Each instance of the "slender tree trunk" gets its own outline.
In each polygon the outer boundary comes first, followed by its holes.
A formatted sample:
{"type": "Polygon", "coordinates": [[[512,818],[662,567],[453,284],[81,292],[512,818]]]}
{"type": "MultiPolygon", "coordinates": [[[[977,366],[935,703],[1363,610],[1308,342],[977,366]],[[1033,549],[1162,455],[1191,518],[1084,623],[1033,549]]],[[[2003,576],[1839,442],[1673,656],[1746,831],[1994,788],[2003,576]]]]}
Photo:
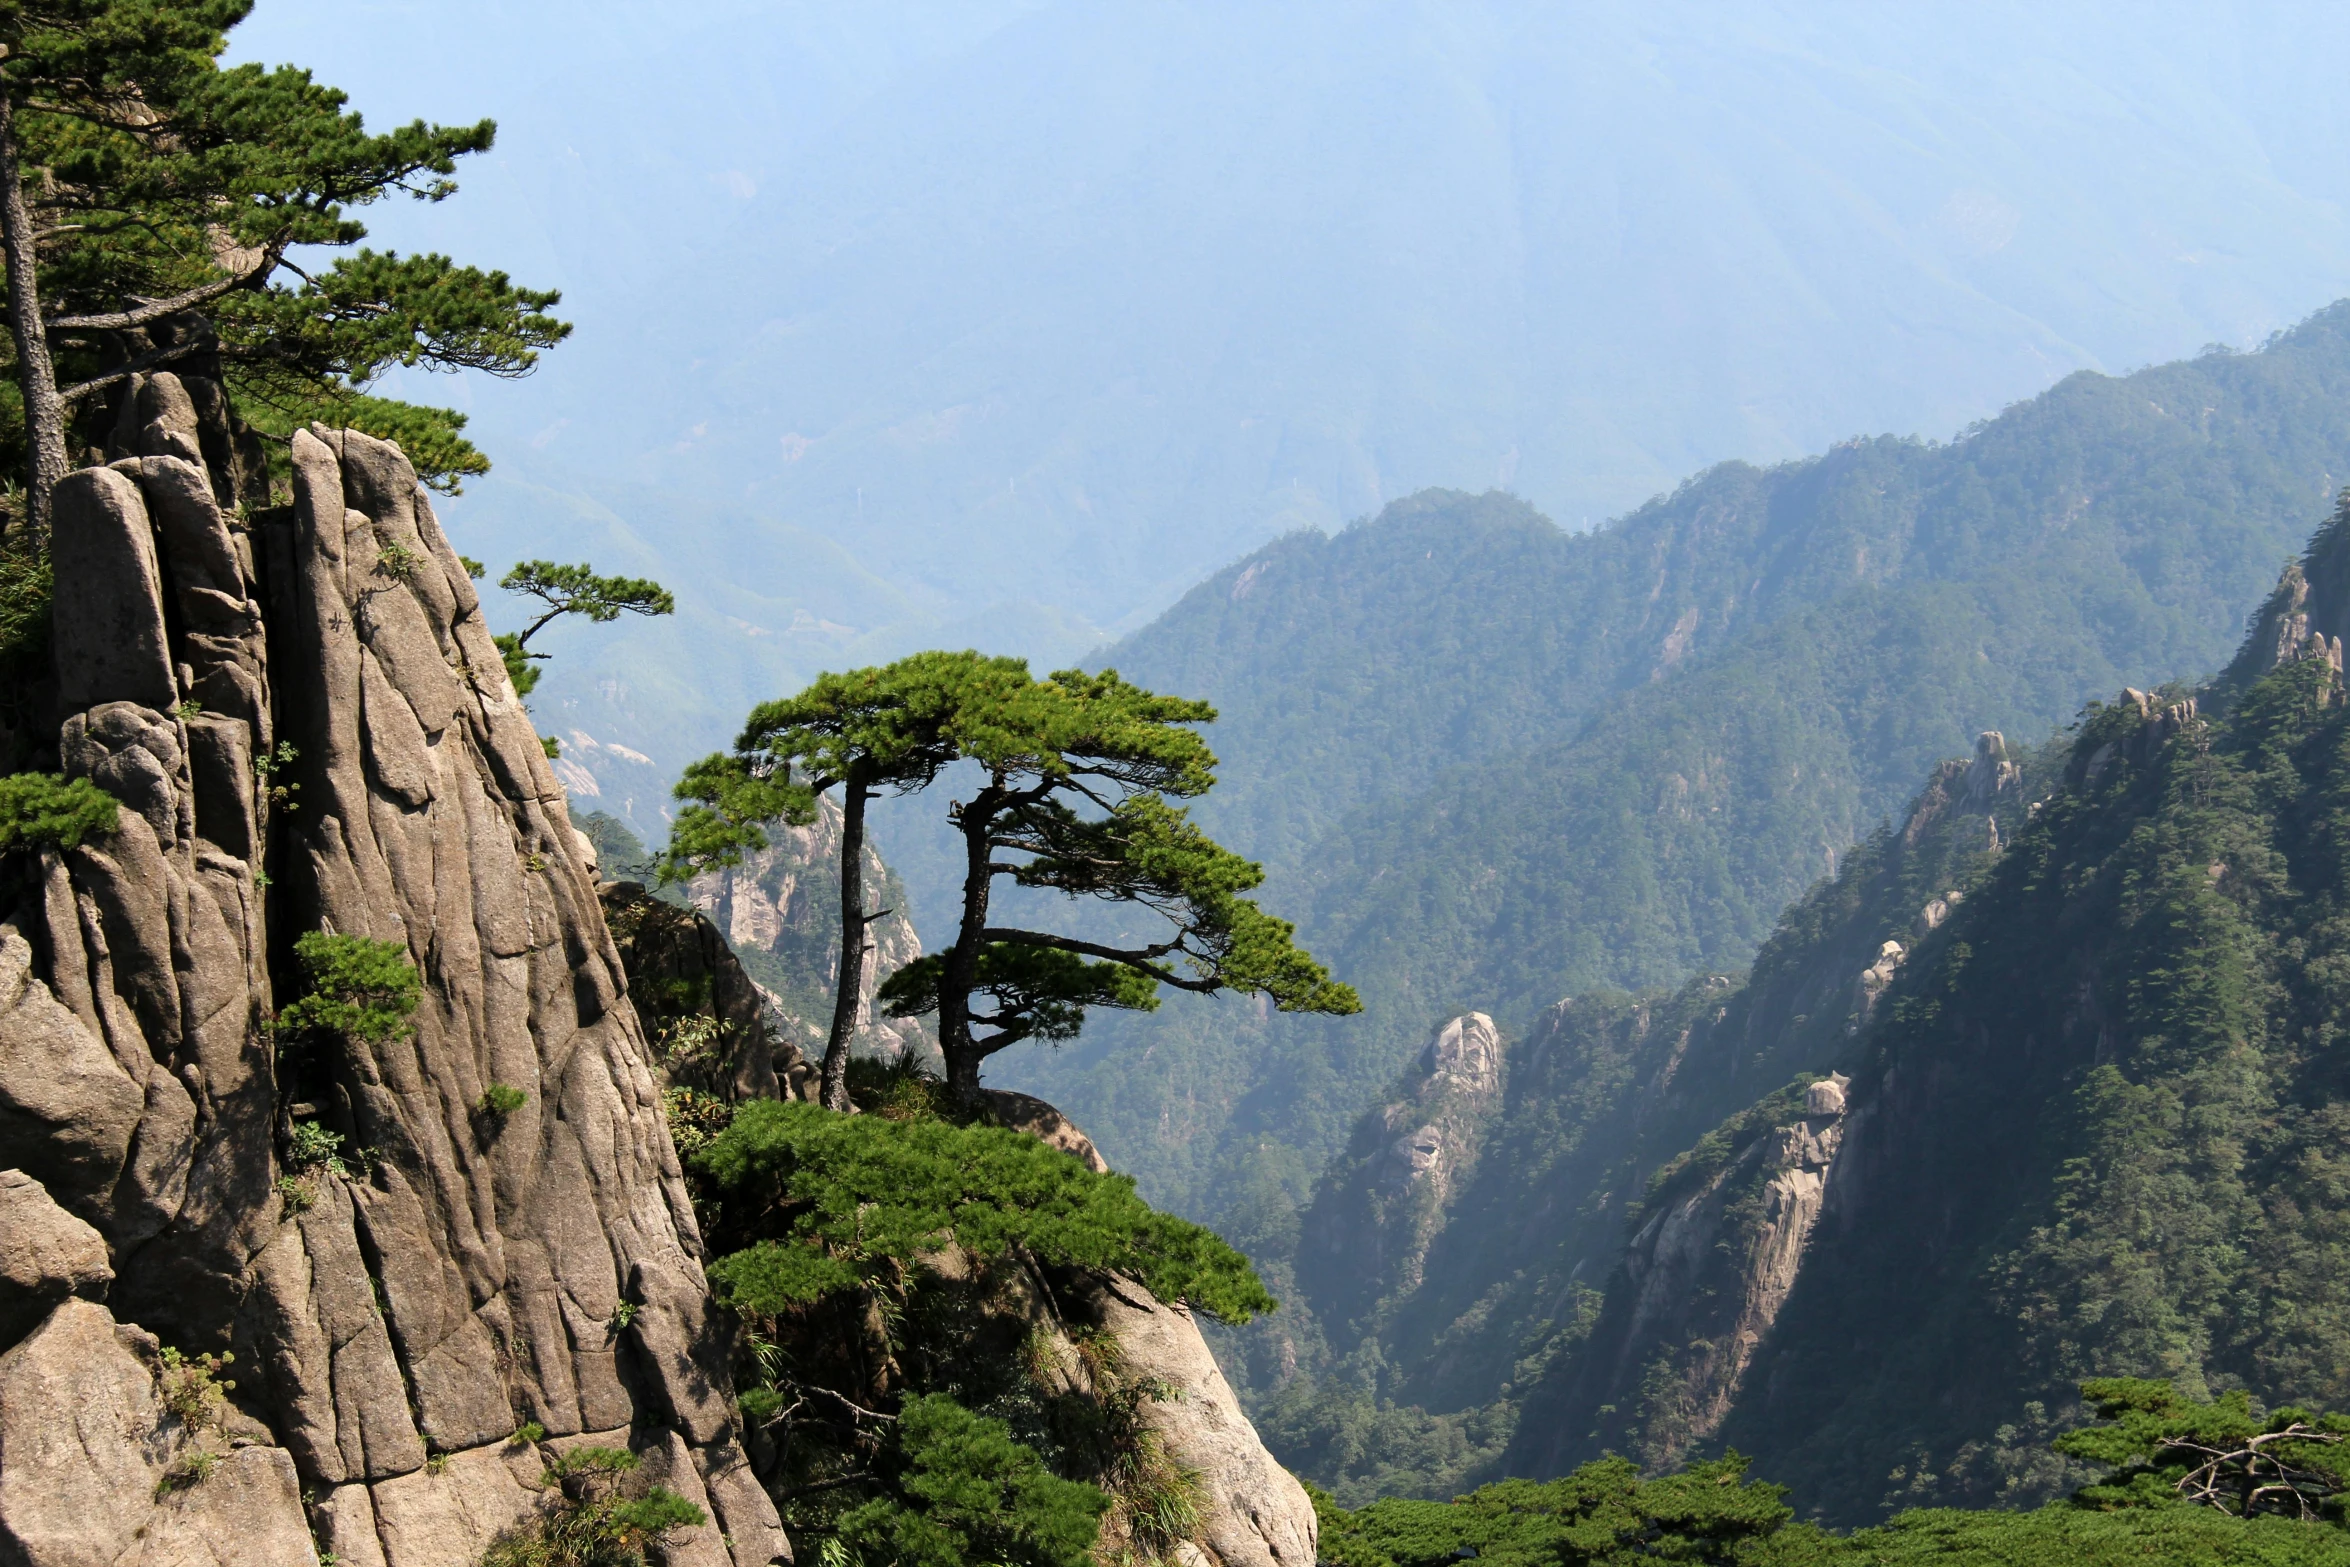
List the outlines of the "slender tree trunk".
{"type": "Polygon", "coordinates": [[[6,262],[8,322],[17,350],[28,452],[26,524],[34,549],[45,550],[50,529],[51,496],[67,471],[63,416],[39,305],[35,238],[23,188],[12,96],[0,83],[0,258],[6,262]]]}
{"type": "Polygon", "coordinates": [[[845,1082],[850,1046],[861,998],[869,941],[862,873],[865,816],[869,789],[863,768],[853,763],[844,782],[840,883],[841,944],[834,1011],[821,1071],[821,1101],[826,1109],[845,1113],[852,1108],[845,1082]]]}
{"type": "Polygon", "coordinates": [[[992,879],[990,837],[1001,794],[991,781],[962,811],[960,824],[966,841],[967,868],[958,938],[941,967],[939,1000],[940,1040],[950,1091],[965,1104],[976,1104],[980,1092],[979,1067],[982,1057],[971,1037],[969,1000],[986,926],[992,879]]]}

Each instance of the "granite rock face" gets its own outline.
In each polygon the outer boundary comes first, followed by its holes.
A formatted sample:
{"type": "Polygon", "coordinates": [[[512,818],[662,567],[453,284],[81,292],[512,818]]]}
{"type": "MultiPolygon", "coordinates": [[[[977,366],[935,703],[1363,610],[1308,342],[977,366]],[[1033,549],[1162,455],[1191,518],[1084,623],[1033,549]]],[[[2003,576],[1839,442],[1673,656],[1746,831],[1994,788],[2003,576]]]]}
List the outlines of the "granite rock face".
{"type": "Polygon", "coordinates": [[[1143,1422],[1159,1433],[1171,1457],[1198,1475],[1201,1494],[1200,1524],[1193,1541],[1212,1567],[1312,1567],[1317,1555],[1318,1522],[1304,1487],[1267,1452],[1186,1308],[1163,1304],[1137,1285],[1112,1276],[1088,1281],[1082,1297],[1094,1323],[1114,1335],[1129,1371],[1161,1380],[1174,1395],[1144,1405],[1143,1422]]]}
{"type": "Polygon", "coordinates": [[[1450,1018],[1431,1036],[1401,1094],[1360,1123],[1346,1158],[1318,1193],[1301,1246],[1303,1264],[1314,1272],[1320,1292],[1317,1303],[1327,1315],[1344,1319],[1370,1312],[1378,1301],[1411,1292],[1422,1283],[1428,1255],[1456,1196],[1471,1180],[1505,1085],[1505,1050],[1493,1019],[1480,1011],[1450,1018]]]}
{"type": "Polygon", "coordinates": [[[58,1207],[38,1181],[18,1170],[0,1170],[0,1340],[13,1344],[23,1338],[67,1297],[102,1298],[114,1277],[103,1238],[92,1227],[58,1207]]]}
{"type": "Polygon", "coordinates": [[[318,1560],[303,1511],[297,1470],[284,1450],[252,1439],[258,1433],[193,1426],[159,1399],[151,1338],[119,1327],[103,1305],[73,1299],[57,1307],[37,1329],[0,1359],[0,1559],[39,1564],[138,1563],[140,1567],[210,1567],[249,1562],[315,1565],[318,1560]],[[195,1479],[189,1456],[202,1452],[209,1471],[195,1479]]]}
{"type": "Polygon", "coordinates": [[[1755,1139],[1724,1166],[1677,1191],[1669,1191],[1623,1252],[1623,1309],[1603,1319],[1581,1368],[1591,1402],[1613,1410],[1647,1402],[1647,1423],[1634,1437],[1644,1466],[1668,1468],[1716,1434],[1741,1390],[1758,1345],[1766,1339],[1800,1274],[1806,1249],[1835,1191],[1850,1079],[1833,1073],[1806,1087],[1802,1116],[1755,1139]]]}
{"type": "MultiPolygon", "coordinates": [[[[111,1430],[136,1431],[157,1394],[149,1365],[89,1347],[137,1329],[188,1354],[234,1352],[239,1447],[157,1508],[139,1560],[204,1561],[207,1508],[229,1508],[244,1560],[309,1560],[313,1530],[345,1561],[416,1567],[471,1560],[512,1517],[480,1475],[538,1468],[508,1440],[527,1421],[559,1438],[626,1429],[713,1515],[696,1557],[746,1567],[789,1557],[772,1505],[743,1471],[725,1361],[708,1313],[698,1235],[625,974],[543,748],[509,683],[467,574],[397,447],[320,427],[293,436],[294,505],[242,515],[223,508],[249,478],[188,385],[159,374],[126,395],[111,464],[72,473],[57,491],[55,556],[61,764],[121,801],[120,830],[48,856],[0,930],[0,1224],[29,1238],[0,1275],[0,1326],[27,1337],[0,1367],[0,1420],[17,1421],[26,1388],[111,1430]],[[273,1013],[307,985],[292,946],[308,930],[371,938],[403,948],[423,983],[412,1030],[379,1041],[271,1034],[273,1013]],[[493,1083],[524,1095],[510,1115],[482,1108],[493,1083]]],[[[0,1434],[0,1525],[29,1563],[103,1561],[43,1523],[48,1467],[73,1459],[83,1491],[137,1528],[169,1454],[143,1436],[122,1451],[53,1421],[50,1438],[0,1434]]]]}

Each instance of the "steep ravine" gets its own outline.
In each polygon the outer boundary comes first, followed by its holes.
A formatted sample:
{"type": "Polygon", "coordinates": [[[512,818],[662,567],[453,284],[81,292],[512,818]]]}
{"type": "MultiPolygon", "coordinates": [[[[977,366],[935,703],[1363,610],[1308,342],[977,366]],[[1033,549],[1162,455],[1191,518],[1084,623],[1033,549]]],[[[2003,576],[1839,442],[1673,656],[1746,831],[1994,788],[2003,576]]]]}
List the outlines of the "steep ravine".
{"type": "MultiPolygon", "coordinates": [[[[716,1567],[789,1562],[792,1550],[747,1455],[695,1217],[663,1112],[659,1051],[646,1038],[583,839],[496,650],[468,576],[397,447],[320,427],[293,436],[291,507],[236,509],[186,387],[160,375],[132,391],[121,460],[72,473],[58,491],[54,551],[57,706],[53,765],[120,800],[120,828],[66,849],[14,857],[0,963],[0,1558],[34,1564],[336,1561],[346,1567],[465,1565],[537,1506],[546,1459],[585,1441],[635,1450],[643,1473],[709,1514],[660,1549],[664,1561],[716,1567]],[[422,980],[412,1027],[325,1043],[272,1030],[275,1014],[307,986],[292,948],[310,930],[396,943],[422,980]],[[206,1377],[228,1398],[205,1416],[206,1377]]],[[[1145,1362],[1198,1397],[1168,1406],[1226,1454],[1202,1544],[1226,1567],[1312,1560],[1312,1514],[1224,1393],[1186,1315],[1146,1301],[1145,1362]]],[[[787,1092],[806,1072],[751,1006],[729,1047],[728,1096],[787,1092]]],[[[743,1013],[749,983],[705,919],[677,942],[743,1013]]]]}

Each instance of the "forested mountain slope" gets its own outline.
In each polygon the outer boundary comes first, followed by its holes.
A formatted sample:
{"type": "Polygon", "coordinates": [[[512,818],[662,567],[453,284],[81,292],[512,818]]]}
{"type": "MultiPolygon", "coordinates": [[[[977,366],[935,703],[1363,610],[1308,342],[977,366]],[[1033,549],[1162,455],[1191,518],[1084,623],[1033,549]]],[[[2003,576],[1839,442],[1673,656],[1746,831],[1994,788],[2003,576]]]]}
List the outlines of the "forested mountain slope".
{"type": "Polygon", "coordinates": [[[1612,1449],[1659,1469],[1734,1446],[1817,1515],[1849,1526],[1911,1504],[2011,1505],[2045,1500],[2082,1478],[2044,1446],[2092,1375],[2169,1378],[2193,1398],[2241,1388],[2263,1403],[2339,1403],[2350,1388],[2340,1155],[2350,1083],[2336,1057],[2344,1023],[2350,720],[2339,637],[2350,628],[2350,500],[2264,605],[2239,658],[2216,684],[2092,703],[2069,734],[2014,766],[1995,743],[1937,771],[1901,829],[1878,834],[1787,916],[1746,980],[1702,979],[1669,997],[1585,996],[1561,1004],[1495,1062],[1482,1103],[1441,1086],[1441,1044],[1326,1178],[1296,1248],[1297,1276],[1337,1351],[1338,1377],[1299,1377],[1272,1399],[1275,1440],[1292,1461],[1346,1489],[1449,1489],[1482,1470],[1550,1476],[1612,1449]],[[1427,1405],[1439,1416],[1373,1416],[1374,1396],[1427,1405]]]}
{"type": "MultiPolygon", "coordinates": [[[[1698,1187],[1714,1198],[1724,1166],[1804,1105],[1802,1082],[1847,1059],[1909,949],[1947,918],[2047,788],[2063,748],[2018,754],[1987,733],[1973,758],[1939,766],[1897,829],[1880,829],[1784,916],[1746,976],[1703,974],[1674,992],[1581,994],[1550,1006],[1518,1039],[1498,1042],[1477,1092],[1444,1062],[1451,1024],[1385,1103],[1358,1122],[1345,1153],[1324,1173],[1294,1235],[1294,1250],[1274,1257],[1309,1308],[1308,1321],[1271,1322],[1230,1346],[1265,1397],[1269,1432],[1289,1462],[1353,1502],[1381,1494],[1445,1495],[1498,1470],[1528,1400],[1556,1405],[1555,1381],[1581,1374],[1609,1280],[1633,1231],[1698,1187]]],[[[1723,1339],[1754,1327],[1743,1291],[1697,1267],[1655,1275],[1638,1326],[1608,1325],[1652,1348],[1674,1329],[1699,1330],[1709,1302],[1737,1318],[1723,1339]]],[[[1671,1430],[1609,1430],[1614,1445],[1656,1465],[1683,1457],[1690,1435],[1687,1419],[1671,1430]]],[[[1535,1420],[1523,1466],[1550,1467],[1535,1420]]],[[[1715,1397],[1702,1365],[1692,1401],[1715,1397]]],[[[1710,1258],[1704,1235],[1687,1261],[1710,1258]]]]}
{"type": "Polygon", "coordinates": [[[1221,838],[1268,859],[1277,906],[1302,909],[1301,935],[1363,991],[1364,1017],[1323,1024],[1182,1005],[1007,1066],[1007,1078],[1062,1102],[1155,1194],[1276,1250],[1315,1172],[1440,1019],[1470,1007],[1519,1032],[1556,996],[1599,985],[1646,988],[1747,960],[1785,907],[1905,798],[1934,759],[1967,749],[1979,729],[2046,734],[2093,692],[2220,665],[2316,506],[2350,470],[2350,305],[2338,305],[2249,355],[2213,354],[2115,379],[2082,373],[1947,445],[1870,439],[1770,471],[1725,464],[1591,535],[1567,535],[1508,498],[1423,494],[1332,538],[1297,534],[1221,572],[1107,659],[1135,680],[1216,701],[1224,783],[1201,814],[1221,838]]]}
{"type": "MultiPolygon", "coordinates": [[[[2064,786],[1893,987],[1853,1074],[1848,1127],[1828,1172],[1819,1233],[1720,1430],[1720,1439],[1769,1457],[1815,1504],[1852,1517],[1921,1471],[1984,1485],[1995,1432],[2090,1374],[2171,1377],[2190,1390],[2244,1387],[2265,1401],[2341,1402],[2350,1389],[2341,1151],[2350,1101],[2340,1046],[2350,994],[2350,729],[2339,640],[2350,621],[2350,507],[2330,523],[2260,623],[2231,684],[2147,719],[2126,704],[2092,710],[2073,743],[2064,786]]],[[[1556,1455],[1583,1440],[1582,1412],[1566,1402],[1544,1424],[1556,1455]]]]}

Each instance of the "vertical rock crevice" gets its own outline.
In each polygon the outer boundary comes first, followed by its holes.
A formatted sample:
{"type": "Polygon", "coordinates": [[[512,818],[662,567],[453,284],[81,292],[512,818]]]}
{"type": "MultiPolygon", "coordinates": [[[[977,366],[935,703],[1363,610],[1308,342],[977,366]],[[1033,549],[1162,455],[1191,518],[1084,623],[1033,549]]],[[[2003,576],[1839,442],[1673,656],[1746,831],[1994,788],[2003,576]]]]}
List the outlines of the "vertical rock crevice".
{"type": "MultiPolygon", "coordinates": [[[[0,1429],[41,1417],[8,1394],[78,1374],[56,1351],[62,1312],[128,1323],[188,1352],[235,1351],[239,1419],[286,1482],[242,1488],[272,1528],[385,1567],[468,1561],[529,1506],[540,1459],[509,1438],[528,1419],[551,1436],[625,1432],[715,1516],[681,1550],[738,1567],[789,1559],[772,1505],[756,1486],[702,1481],[742,1472],[735,1417],[699,1274],[700,1243],[624,974],[562,793],[506,676],[467,574],[398,448],[353,432],[306,430],[292,437],[293,506],[244,515],[222,504],[250,487],[232,440],[205,440],[207,389],[159,374],[130,389],[109,465],[75,472],[60,486],[55,560],[60,763],[122,802],[120,831],[47,857],[0,933],[0,1163],[103,1242],[112,1280],[32,1283],[48,1315],[0,1360],[0,1429]],[[399,943],[423,983],[412,1032],[384,1040],[314,1041],[283,1060],[268,1020],[304,983],[291,948],[310,929],[399,943]],[[282,1141],[298,1119],[339,1134],[345,1158],[286,1169],[282,1141]],[[486,1107],[493,1083],[524,1094],[511,1113],[486,1107]]],[[[57,1560],[32,1512],[9,1505],[16,1444],[0,1449],[0,1536],[29,1561],[57,1560]]],[[[88,1455],[77,1484],[140,1483],[123,1516],[156,1506],[154,1465],[88,1455]]],[[[193,1436],[137,1410],[121,1436],[149,1457],[193,1436]]],[[[132,1382],[116,1360],[93,1356],[86,1376],[132,1382]]]]}

